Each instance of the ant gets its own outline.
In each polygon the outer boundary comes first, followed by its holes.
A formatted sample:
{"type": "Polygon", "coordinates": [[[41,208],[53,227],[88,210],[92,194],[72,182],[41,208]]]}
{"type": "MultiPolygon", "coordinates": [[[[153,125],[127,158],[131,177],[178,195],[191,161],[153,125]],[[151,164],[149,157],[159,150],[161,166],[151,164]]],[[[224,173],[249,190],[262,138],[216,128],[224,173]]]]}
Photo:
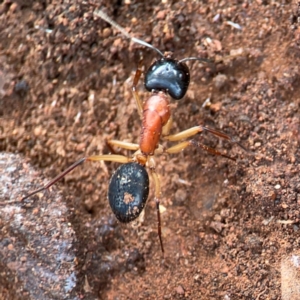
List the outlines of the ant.
{"type": "Polygon", "coordinates": [[[155,197],[158,225],[158,234],[162,253],[165,253],[161,233],[161,221],[159,208],[161,195],[161,184],[156,170],[154,157],[159,154],[166,153],[170,154],[177,153],[192,145],[202,148],[212,154],[222,156],[234,160],[235,159],[198,142],[193,139],[182,141],[205,131],[236,144],[245,150],[243,146],[228,135],[222,132],[205,126],[199,125],[172,135],[168,134],[172,124],[169,95],[174,100],[181,100],[187,92],[190,80],[189,68],[184,62],[192,60],[207,61],[201,58],[191,57],[177,60],[172,57],[172,53],[168,52],[164,54],[154,46],[132,36],[123,28],[106,15],[103,11],[99,10],[93,14],[109,23],[125,36],[133,41],[156,51],[161,57],[152,64],[145,75],[144,83],[146,90],[152,94],[143,104],[137,92],[137,86],[142,73],[140,66],[136,71],[132,88],[133,93],[142,122],[139,144],[113,140],[106,141],[111,148],[116,147],[128,150],[135,151],[132,157],[114,154],[88,156],[80,159],[45,185],[22,198],[22,201],[42,191],[46,190],[78,166],[87,161],[104,161],[117,162],[122,164],[111,177],[108,190],[108,198],[110,206],[117,219],[123,223],[128,223],[136,219],[145,208],[149,192],[149,177],[146,167],[155,183],[155,197]],[[166,149],[159,143],[161,139],[165,141],[178,142],[175,146],[166,149]]]}

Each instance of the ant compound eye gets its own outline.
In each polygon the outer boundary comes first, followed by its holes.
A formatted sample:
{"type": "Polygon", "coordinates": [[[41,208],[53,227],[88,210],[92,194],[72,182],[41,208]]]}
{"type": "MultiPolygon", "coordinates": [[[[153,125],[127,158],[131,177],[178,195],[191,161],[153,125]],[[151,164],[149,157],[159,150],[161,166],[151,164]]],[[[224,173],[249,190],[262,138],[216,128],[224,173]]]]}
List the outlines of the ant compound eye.
{"type": "Polygon", "coordinates": [[[108,194],[109,203],[113,212],[118,220],[123,223],[127,223],[137,218],[140,214],[144,208],[146,204],[149,192],[149,177],[147,172],[144,167],[137,163],[133,162],[131,163],[127,163],[120,166],[113,175],[110,181],[109,187],[108,194]]]}
{"type": "Polygon", "coordinates": [[[177,61],[171,58],[162,58],[153,63],[147,72],[145,78],[145,88],[149,91],[164,91],[168,93],[173,99],[178,100],[182,99],[186,93],[189,85],[190,79],[189,69],[185,63],[177,61]]]}

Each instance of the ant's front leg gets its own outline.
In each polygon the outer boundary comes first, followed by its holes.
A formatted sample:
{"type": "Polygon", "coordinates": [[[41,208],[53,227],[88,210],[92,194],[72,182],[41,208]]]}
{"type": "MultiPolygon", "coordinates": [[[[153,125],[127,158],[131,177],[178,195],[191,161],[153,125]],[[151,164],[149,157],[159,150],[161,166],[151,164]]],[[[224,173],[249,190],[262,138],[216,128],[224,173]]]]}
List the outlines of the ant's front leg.
{"type": "Polygon", "coordinates": [[[143,107],[142,102],[140,98],[136,89],[142,73],[142,63],[143,63],[142,59],[139,63],[138,67],[135,74],[133,82],[132,90],[137,106],[138,112],[141,118],[142,118],[143,114],[143,107]]]}

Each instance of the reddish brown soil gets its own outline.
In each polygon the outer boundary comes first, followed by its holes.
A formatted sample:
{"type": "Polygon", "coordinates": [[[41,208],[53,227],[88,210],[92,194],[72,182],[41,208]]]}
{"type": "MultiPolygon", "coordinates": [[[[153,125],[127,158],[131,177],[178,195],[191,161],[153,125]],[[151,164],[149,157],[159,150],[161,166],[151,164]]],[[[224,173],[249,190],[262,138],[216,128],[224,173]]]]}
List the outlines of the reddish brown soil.
{"type": "MultiPolygon", "coordinates": [[[[192,148],[178,155],[157,157],[157,170],[161,177],[162,191],[162,220],[165,255],[163,259],[157,235],[155,203],[151,191],[143,222],[126,225],[117,222],[109,207],[106,194],[110,177],[118,165],[114,163],[87,163],[78,168],[37,200],[48,204],[60,188],[64,197],[62,201],[69,212],[64,220],[74,230],[76,237],[73,247],[76,255],[76,287],[65,292],[65,299],[298,299],[299,293],[288,291],[286,282],[297,282],[298,271],[290,274],[285,268],[285,261],[299,254],[300,189],[299,170],[299,86],[300,28],[298,22],[297,4],[289,1],[196,1],[103,1],[95,6],[103,7],[110,16],[134,35],[154,45],[162,51],[172,51],[177,58],[193,56],[208,58],[216,63],[207,65],[199,62],[188,62],[191,69],[191,84],[186,97],[172,106],[174,121],[173,133],[202,123],[230,134],[247,148],[248,152],[207,134],[196,137],[202,142],[236,158],[236,162],[192,148]],[[234,28],[231,22],[242,27],[234,28]],[[210,103],[202,105],[209,97],[210,103]]],[[[31,182],[24,187],[13,183],[12,188],[19,191],[21,196],[41,186],[43,178],[52,178],[82,156],[109,152],[105,140],[111,138],[135,142],[139,139],[141,124],[131,91],[132,79],[142,55],[146,67],[158,56],[154,51],[128,41],[106,23],[93,16],[94,6],[84,1],[55,1],[5,1],[0,4],[0,146],[1,152],[22,154],[42,175],[31,177],[24,170],[22,176],[31,182]]],[[[4,299],[41,299],[31,293],[33,283],[26,283],[26,276],[6,264],[5,250],[0,248],[1,265],[5,272],[0,272],[0,291],[4,299]]],[[[0,241],[14,235],[15,228],[0,235],[0,241]]],[[[140,83],[139,92],[143,100],[150,96],[140,83]]],[[[3,219],[0,224],[6,229],[13,225],[3,219]]],[[[13,237],[14,248],[18,247],[18,238],[13,237]]],[[[45,299],[55,299],[45,292],[45,299]]],[[[51,286],[43,289],[49,292],[51,286]]]]}

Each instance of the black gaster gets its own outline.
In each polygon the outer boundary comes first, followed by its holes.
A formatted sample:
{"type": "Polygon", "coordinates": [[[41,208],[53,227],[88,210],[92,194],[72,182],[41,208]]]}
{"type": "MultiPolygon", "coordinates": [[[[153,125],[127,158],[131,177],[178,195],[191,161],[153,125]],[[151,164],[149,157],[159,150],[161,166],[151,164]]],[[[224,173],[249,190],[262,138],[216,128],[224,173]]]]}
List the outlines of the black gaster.
{"type": "Polygon", "coordinates": [[[146,89],[150,92],[155,91],[153,92],[163,91],[168,93],[173,99],[178,100],[182,99],[186,93],[189,85],[190,80],[190,76],[189,69],[185,63],[181,63],[171,58],[163,58],[156,61],[151,65],[146,74],[144,83],[146,89]]]}
{"type": "Polygon", "coordinates": [[[149,192],[149,177],[147,172],[145,168],[139,164],[134,162],[121,165],[116,171],[111,178],[109,186],[108,195],[109,203],[113,212],[118,220],[123,223],[127,223],[137,218],[140,214],[144,208],[146,204],[149,192]]]}

